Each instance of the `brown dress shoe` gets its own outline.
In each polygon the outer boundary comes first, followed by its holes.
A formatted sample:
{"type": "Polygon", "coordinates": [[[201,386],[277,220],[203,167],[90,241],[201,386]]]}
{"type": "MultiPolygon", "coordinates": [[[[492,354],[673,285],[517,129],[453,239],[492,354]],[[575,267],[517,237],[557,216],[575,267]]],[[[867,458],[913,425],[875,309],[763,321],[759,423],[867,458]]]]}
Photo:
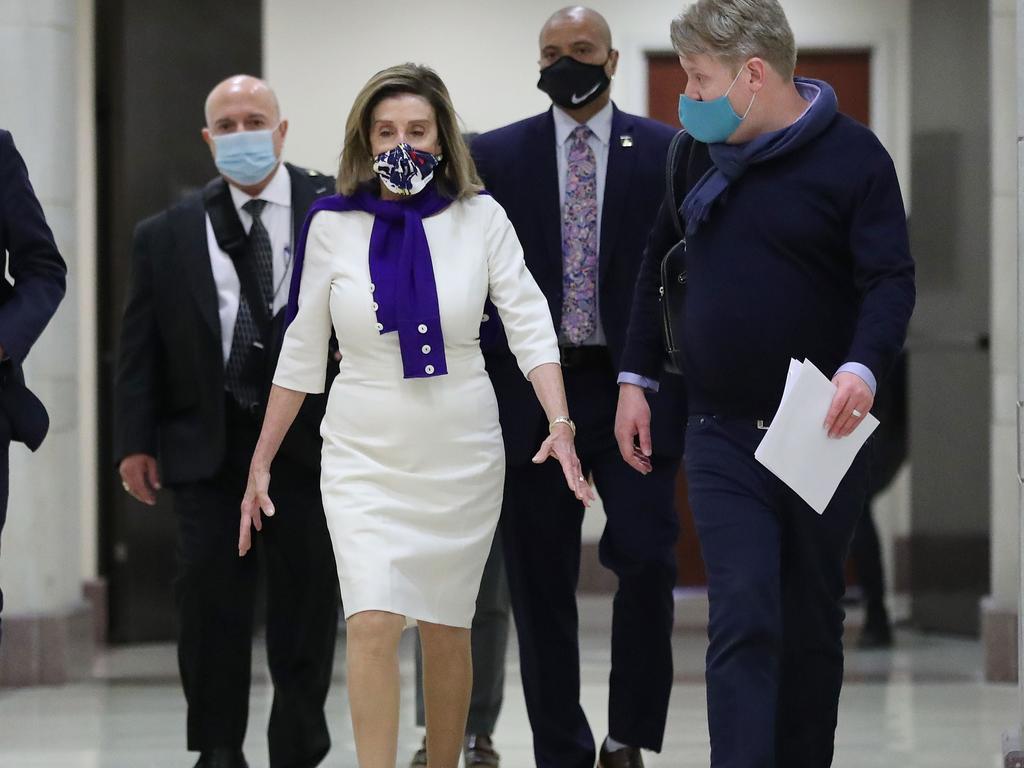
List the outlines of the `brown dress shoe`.
{"type": "Polygon", "coordinates": [[[410,768],[424,768],[428,764],[427,760],[426,739],[424,736],[421,748],[416,752],[410,762],[410,768]]]}
{"type": "Polygon", "coordinates": [[[631,747],[627,747],[611,752],[607,751],[606,743],[602,743],[598,760],[598,768],[644,768],[643,762],[640,749],[631,747]]]}
{"type": "Polygon", "coordinates": [[[494,749],[490,735],[481,735],[471,734],[466,737],[464,748],[465,764],[466,768],[482,767],[487,768],[500,768],[500,756],[494,749]]]}

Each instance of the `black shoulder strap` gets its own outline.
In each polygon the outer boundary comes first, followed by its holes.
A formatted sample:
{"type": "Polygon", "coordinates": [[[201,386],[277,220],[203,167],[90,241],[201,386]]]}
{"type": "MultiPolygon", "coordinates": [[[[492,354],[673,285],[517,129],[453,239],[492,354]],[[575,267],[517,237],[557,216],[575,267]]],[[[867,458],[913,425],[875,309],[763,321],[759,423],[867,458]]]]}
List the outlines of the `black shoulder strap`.
{"type": "Polygon", "coordinates": [[[679,210],[682,201],[710,166],[711,162],[707,145],[690,138],[685,177],[685,187],[679,195],[675,183],[677,170],[685,141],[689,135],[682,129],[673,137],[668,150],[666,166],[666,201],[672,214],[672,222],[679,240],[684,240],[685,234],[679,210]]]}
{"type": "Polygon", "coordinates": [[[216,179],[205,186],[203,193],[204,207],[209,218],[219,247],[231,258],[240,282],[241,290],[246,299],[263,340],[269,339],[271,327],[271,318],[250,259],[248,258],[247,237],[234,205],[227,183],[220,179],[216,179]]]}
{"type": "Polygon", "coordinates": [[[684,232],[678,208],[675,186],[675,178],[682,146],[688,135],[685,130],[680,130],[672,139],[668,149],[665,172],[666,176],[665,184],[666,196],[666,204],[671,212],[671,219],[678,238],[682,240],[684,236],[684,232]]]}

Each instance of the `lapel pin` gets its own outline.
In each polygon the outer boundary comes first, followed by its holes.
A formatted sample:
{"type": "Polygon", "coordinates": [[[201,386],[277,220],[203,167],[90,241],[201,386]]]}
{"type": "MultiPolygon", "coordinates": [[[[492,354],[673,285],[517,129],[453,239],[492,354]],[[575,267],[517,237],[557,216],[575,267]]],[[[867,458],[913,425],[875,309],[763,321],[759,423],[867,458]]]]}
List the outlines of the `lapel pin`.
{"type": "Polygon", "coordinates": [[[633,137],[629,135],[621,135],[619,138],[620,146],[624,148],[631,148],[633,145],[633,137]]]}

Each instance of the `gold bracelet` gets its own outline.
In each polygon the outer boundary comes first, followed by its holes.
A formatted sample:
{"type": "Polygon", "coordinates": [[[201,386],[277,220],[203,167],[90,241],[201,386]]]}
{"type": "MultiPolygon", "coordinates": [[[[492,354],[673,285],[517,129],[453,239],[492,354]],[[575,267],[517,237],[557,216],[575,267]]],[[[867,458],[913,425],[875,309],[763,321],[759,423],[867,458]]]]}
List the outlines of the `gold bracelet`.
{"type": "Polygon", "coordinates": [[[576,426],[572,420],[567,416],[560,416],[551,421],[549,425],[549,433],[551,433],[556,425],[562,423],[568,425],[571,430],[574,438],[576,434],[576,426]]]}

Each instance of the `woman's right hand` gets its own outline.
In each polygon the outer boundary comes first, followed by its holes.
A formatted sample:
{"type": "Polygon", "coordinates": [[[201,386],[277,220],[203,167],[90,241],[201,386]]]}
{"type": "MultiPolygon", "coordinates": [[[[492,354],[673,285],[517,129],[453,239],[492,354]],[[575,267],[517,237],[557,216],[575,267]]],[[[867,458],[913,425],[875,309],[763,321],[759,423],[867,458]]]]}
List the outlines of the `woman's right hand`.
{"type": "Polygon", "coordinates": [[[574,443],[574,435],[571,428],[564,424],[557,424],[542,444],[540,449],[531,461],[536,464],[540,464],[552,457],[560,463],[570,491],[586,506],[590,506],[594,498],[593,492],[583,473],[581,463],[576,453],[574,443]]]}
{"type": "Polygon", "coordinates": [[[276,511],[268,493],[270,478],[269,468],[252,465],[250,469],[247,487],[241,505],[241,515],[238,546],[239,557],[243,557],[251,549],[252,543],[251,539],[253,526],[258,531],[262,531],[262,513],[271,518],[276,511]]]}

